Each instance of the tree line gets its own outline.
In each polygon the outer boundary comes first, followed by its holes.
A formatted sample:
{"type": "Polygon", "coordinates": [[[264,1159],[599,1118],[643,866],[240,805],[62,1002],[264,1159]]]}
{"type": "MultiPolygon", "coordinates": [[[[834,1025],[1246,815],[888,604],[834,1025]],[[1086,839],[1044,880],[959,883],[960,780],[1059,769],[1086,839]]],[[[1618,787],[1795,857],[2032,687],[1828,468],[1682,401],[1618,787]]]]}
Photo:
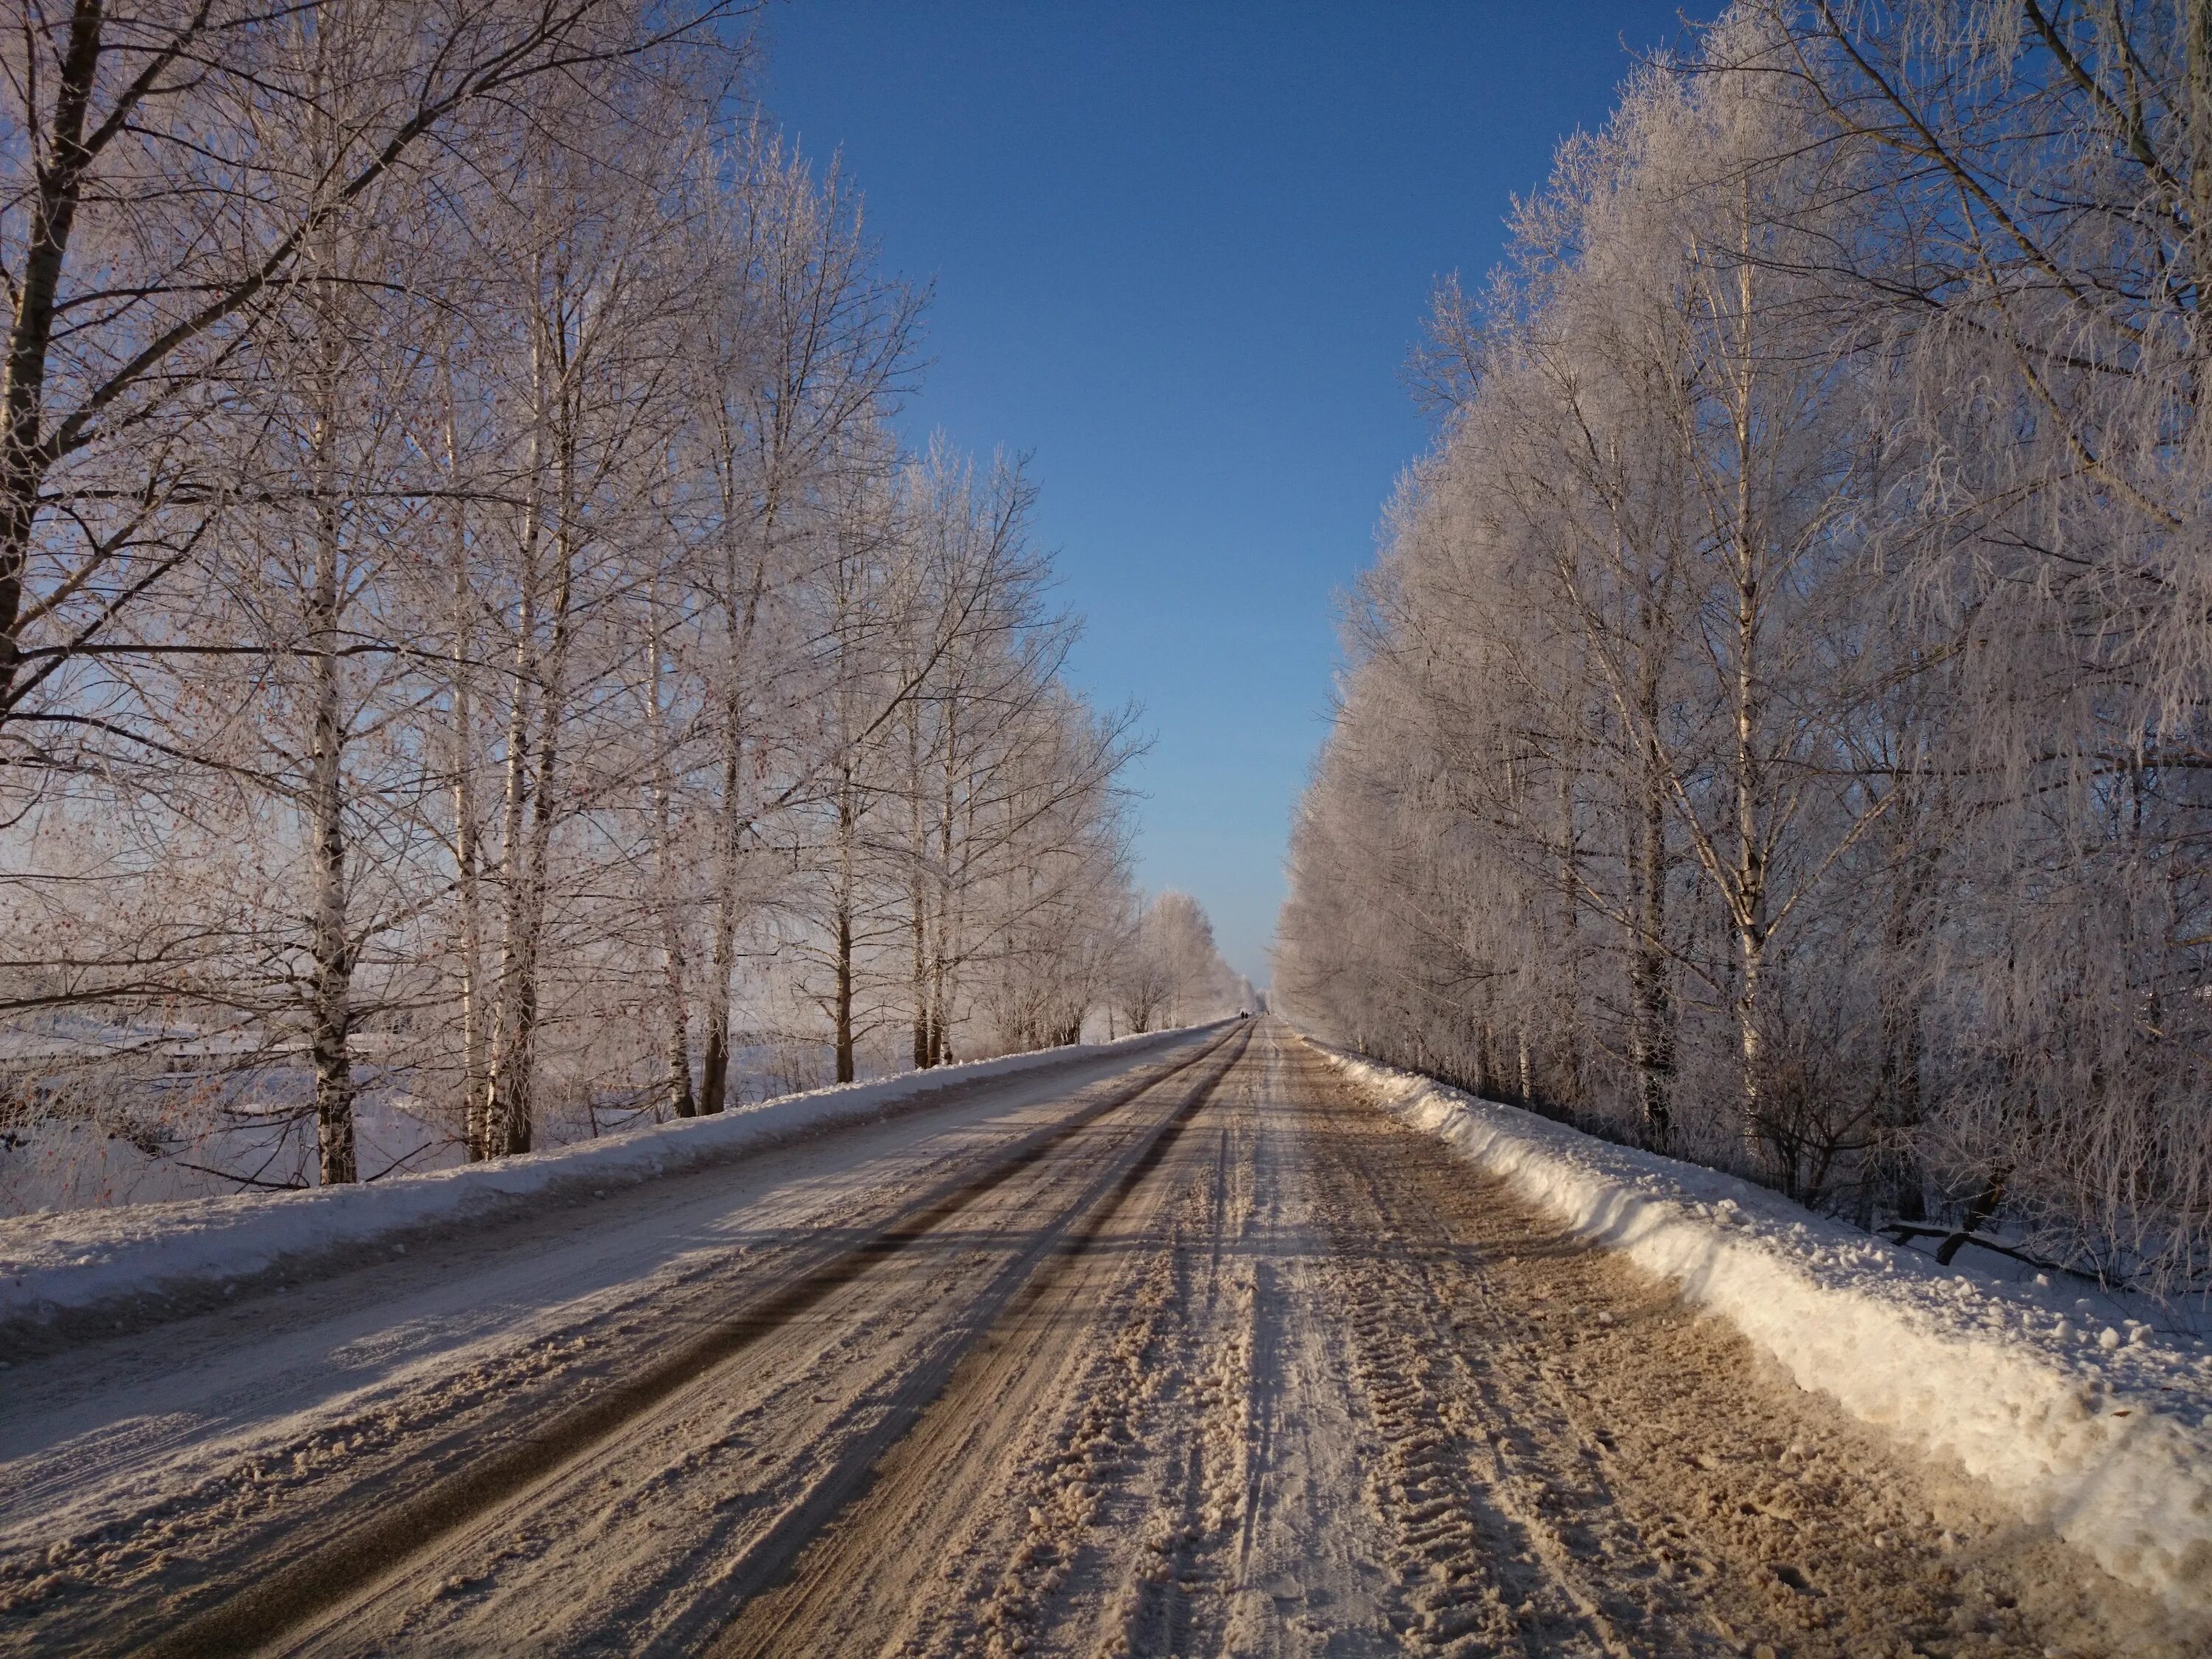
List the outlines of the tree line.
{"type": "Polygon", "coordinates": [[[2038,1260],[2169,1291],[2203,1285],[2212,1264],[2212,890],[2208,890],[2208,462],[2201,285],[2212,264],[2212,8],[2205,4],[1747,0],[1632,76],[1605,129],[1565,143],[1547,185],[1516,210],[1508,258],[1484,289],[1441,289],[1413,378],[1439,415],[1437,438],[1389,504],[1381,556],[1350,605],[1340,709],[1297,821],[1278,982],[1291,1005],[1343,1042],[1651,1147],[1742,1171],[1869,1225],[1997,1237],[2038,1260]]]}
{"type": "MultiPolygon", "coordinates": [[[[739,1091],[1075,1040],[1091,1020],[1158,1017],[1121,774],[1139,747],[1133,711],[1091,708],[1062,672],[1078,626],[1055,607],[1023,463],[898,445],[887,421],[915,383],[924,294],[884,271],[849,181],[797,155],[745,96],[745,9],[719,0],[345,0],[271,8],[226,0],[29,9],[0,43],[0,261],[9,304],[0,428],[0,902],[13,946],[0,956],[9,1145],[58,1124],[182,1156],[210,1126],[251,1127],[260,1164],[221,1172],[264,1185],[368,1177],[356,1129],[364,1099],[402,1105],[473,1159],[636,1118],[720,1112],[739,1091]]],[[[1233,995],[1217,957],[1177,970],[1222,982],[1179,1011],[1194,1018],[1233,995]]]]}

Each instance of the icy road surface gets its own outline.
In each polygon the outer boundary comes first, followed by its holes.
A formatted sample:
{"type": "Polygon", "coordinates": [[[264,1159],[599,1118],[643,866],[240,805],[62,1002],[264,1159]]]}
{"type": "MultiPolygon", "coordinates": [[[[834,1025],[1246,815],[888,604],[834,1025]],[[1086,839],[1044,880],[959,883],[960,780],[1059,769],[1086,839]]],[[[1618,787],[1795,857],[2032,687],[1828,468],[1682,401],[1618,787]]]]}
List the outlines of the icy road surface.
{"type": "Polygon", "coordinates": [[[1279,1024],[1261,1020],[1171,1051],[989,1082],[901,1117],[380,1257],[354,1273],[0,1370],[0,1652],[341,1655],[1460,1654],[2088,1655],[2187,1651],[2153,1606],[2057,1542],[2010,1526],[1967,1480],[1894,1453],[1632,1267],[1561,1237],[1490,1182],[1372,1105],[1279,1024]]]}

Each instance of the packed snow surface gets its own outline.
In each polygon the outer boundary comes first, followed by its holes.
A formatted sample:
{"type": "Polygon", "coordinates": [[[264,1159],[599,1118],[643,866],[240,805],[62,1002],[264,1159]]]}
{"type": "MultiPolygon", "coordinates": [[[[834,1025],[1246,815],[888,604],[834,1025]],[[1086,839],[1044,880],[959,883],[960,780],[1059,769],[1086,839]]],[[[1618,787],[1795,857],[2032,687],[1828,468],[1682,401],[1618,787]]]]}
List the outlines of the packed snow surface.
{"type": "Polygon", "coordinates": [[[416,1231],[504,1215],[550,1195],[634,1184],[793,1137],[876,1117],[955,1086],[1112,1054],[1133,1056],[1190,1040],[1193,1030],[1167,1030],[1097,1044],[1064,1047],[785,1096],[717,1115],[643,1127],[529,1155],[362,1184],[33,1215],[0,1221],[0,1328],[179,1291],[199,1284],[340,1267],[369,1242],[386,1243],[416,1231]]]}
{"type": "Polygon", "coordinates": [[[1332,1051],[1335,1062],[1415,1127],[1431,1132],[1583,1237],[1618,1250],[1733,1323],[1811,1389],[1924,1452],[1953,1456],[2030,1518],[2047,1523],[2114,1574],[2194,1613],[2212,1610],[2212,1360],[2202,1342],[2112,1313],[2119,1304],[2051,1286],[2012,1286],[1897,1249],[1735,1177],[1601,1140],[1517,1109],[1482,1100],[1419,1076],[1332,1051]]]}
{"type": "Polygon", "coordinates": [[[133,1652],[147,1644],[348,1656],[685,1652],[876,1659],[884,1652],[1237,1653],[1539,1651],[1564,1659],[1779,1649],[1799,1659],[1854,1659],[1897,1650],[2199,1659],[2203,1632],[2016,1514],[1954,1464],[1908,1459],[1618,1253],[1563,1244],[1559,1223],[1393,1115],[1267,1019],[1240,1034],[1043,1066],[655,1180],[537,1200],[498,1226],[463,1222],[354,1250],[350,1270],[290,1286],[269,1278],[132,1333],[68,1320],[0,1370],[0,1652],[133,1652]],[[197,1607],[246,1622],[178,1627],[197,1607]]]}

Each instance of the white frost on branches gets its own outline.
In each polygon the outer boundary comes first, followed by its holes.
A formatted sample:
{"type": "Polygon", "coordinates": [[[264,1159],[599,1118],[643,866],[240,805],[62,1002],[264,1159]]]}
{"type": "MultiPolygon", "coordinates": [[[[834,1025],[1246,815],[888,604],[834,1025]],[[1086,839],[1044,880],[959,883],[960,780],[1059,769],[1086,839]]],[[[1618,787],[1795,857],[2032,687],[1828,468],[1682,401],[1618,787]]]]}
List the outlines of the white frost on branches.
{"type": "Polygon", "coordinates": [[[2180,1291],[2212,1284],[2212,841],[2205,540],[2211,493],[2200,286],[2212,263],[2212,64],[2205,7],[1746,3],[1630,84],[1606,130],[1565,145],[1548,186],[1518,210],[1510,258],[1482,294],[1443,288],[1416,375],[1442,417],[1435,447],[1407,475],[1352,612],[1340,717],[1297,824],[1278,987],[1310,1022],[1360,1049],[1643,1143],[1742,1171],[1864,1223],[1989,1236],[2107,1279],[2180,1291]]]}
{"type": "Polygon", "coordinates": [[[731,0],[325,0],[303,7],[156,3],[121,12],[83,0],[28,13],[0,42],[0,256],[11,307],[0,403],[0,1209],[356,1180],[460,1158],[479,1161],[839,1079],[1071,1041],[1112,1019],[1132,889],[1121,768],[1136,749],[1133,713],[1090,708],[1060,673],[1077,625],[1054,609],[1022,464],[899,450],[885,422],[914,380],[922,295],[881,270],[850,182],[796,155],[764,118],[726,119],[750,62],[731,0]]]}

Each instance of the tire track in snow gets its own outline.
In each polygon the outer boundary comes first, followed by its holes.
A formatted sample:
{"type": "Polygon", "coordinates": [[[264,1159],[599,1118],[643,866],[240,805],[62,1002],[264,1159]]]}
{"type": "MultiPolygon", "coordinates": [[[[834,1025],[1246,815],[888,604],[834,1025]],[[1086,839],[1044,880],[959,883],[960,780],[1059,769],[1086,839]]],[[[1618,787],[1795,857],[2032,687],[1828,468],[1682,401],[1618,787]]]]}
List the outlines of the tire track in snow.
{"type": "Polygon", "coordinates": [[[872,1650],[882,1636],[868,1630],[845,1636],[854,1581],[916,1535],[910,1512],[940,1506],[946,1492],[1003,1454],[1009,1431],[1022,1425],[1021,1405],[1046,1400],[1070,1352],[1089,1336],[1087,1322],[1061,1316],[1094,1250],[1144,1191],[1169,1185],[1152,1179],[1243,1051],[1250,1031],[1242,1027],[1226,1062],[1200,1078],[1158,1127],[1100,1177],[1046,1246],[1011,1270],[988,1301],[992,1327],[947,1351],[887,1433],[842,1461],[805,1516],[748,1554],[724,1581],[724,1594],[744,1605],[707,1649],[717,1659],[781,1653],[802,1638],[815,1651],[855,1640],[872,1650]],[[855,1511],[834,1530],[823,1530],[849,1504],[855,1511]]]}
{"type": "MultiPolygon", "coordinates": [[[[1272,1021],[1259,1024],[1202,1109],[1171,1089],[1093,1123],[929,1233],[873,1264],[732,1364],[709,1368],[528,1491],[483,1511],[390,1579],[313,1620],[315,1652],[741,1653],[898,1656],[1234,1654],[1243,1659],[1396,1652],[1819,1659],[2191,1654],[2147,1605],[2052,1539],[1995,1522],[1966,1482],[1891,1452],[1625,1262],[1559,1236],[1508,1193],[1376,1109],[1272,1021]]],[[[655,1317],[682,1321],[696,1300],[630,1291],[625,1353],[648,1352],[655,1317]]],[[[855,1215],[887,1217],[920,1185],[879,1176],[852,1194],[855,1215]]]]}
{"type": "Polygon", "coordinates": [[[1345,1328],[1375,1447],[1368,1479],[1368,1499],[1388,1528],[1388,1565],[1396,1583],[1390,1620],[1411,1650],[1451,1655],[1530,1651],[1521,1621],[1538,1617],[1558,1627],[1561,1652],[1606,1651],[1606,1633],[1581,1632],[1583,1609],[1539,1576],[1512,1571],[1529,1553],[1521,1531],[1476,1478],[1477,1456],[1486,1438],[1457,1407],[1450,1344],[1436,1340],[1434,1287],[1420,1271],[1424,1245],[1412,1244],[1384,1255],[1385,1213],[1370,1183],[1333,1158],[1323,1164],[1320,1182],[1323,1217],[1336,1237],[1328,1275],[1345,1328]]]}
{"type": "MultiPolygon", "coordinates": [[[[1160,1404],[1183,1387],[1189,1241],[1215,1237],[1218,1187],[1200,1179],[1195,1153],[1161,1172],[1152,1203],[1133,1208],[1118,1232],[1131,1249],[1123,1285],[1108,1288],[1080,1336],[1076,1365],[1030,1436],[1018,1478],[991,1508],[1026,1518],[1019,1540],[979,1598],[937,1594],[938,1613],[908,1619],[900,1640],[885,1647],[905,1659],[949,1653],[968,1659],[1001,1659],[1036,1649],[1114,1655],[1127,1650],[1119,1634],[1132,1595],[1125,1588],[1119,1613],[1100,1624],[1102,1583],[1117,1570],[1125,1583],[1131,1577],[1128,1535],[1144,1530],[1154,1507],[1150,1490],[1133,1498],[1126,1478],[1148,1462],[1160,1404]]],[[[988,1516],[969,1533],[970,1547],[991,1548],[988,1516]]],[[[1136,1551],[1147,1576],[1160,1570],[1158,1549],[1136,1551]]],[[[1220,1170],[1224,1125],[1207,1169],[1220,1170]]],[[[1225,1115],[1217,1097],[1212,1116],[1225,1115]]]]}
{"type": "Polygon", "coordinates": [[[488,1510],[514,1503],[711,1371],[811,1311],[873,1266],[918,1244],[997,1188],[1043,1160],[1072,1136],[1218,1055],[1237,1035],[1231,1031],[1160,1073],[1147,1076],[1024,1138],[971,1171],[926,1194],[860,1243],[825,1245],[763,1290],[746,1289],[735,1305],[699,1333],[650,1359],[642,1369],[434,1480],[380,1505],[352,1504],[337,1526],[252,1577],[207,1587],[185,1613],[173,1607],[141,1608],[90,1635],[82,1651],[129,1651],[160,1659],[252,1653],[353,1601],[424,1558],[488,1510]]]}
{"type": "Polygon", "coordinates": [[[1224,1122],[1190,1224],[1177,1230],[1169,1246],[1175,1313],[1163,1376],[1147,1425],[1156,1470],[1150,1516],[1139,1535],[1135,1570],[1127,1574],[1105,1650],[1114,1653],[1194,1653],[1218,1650],[1226,1626],[1226,1590],[1242,1523],[1248,1512],[1248,1432],[1254,1383],[1255,1284],[1252,1262],[1229,1248],[1250,1206],[1249,1139],[1241,1149],[1232,1125],[1224,1122]]]}
{"type": "Polygon", "coordinates": [[[1964,1476],[1898,1455],[1765,1362],[1731,1329],[1686,1310],[1666,1286],[1541,1222],[1499,1183],[1459,1164],[1347,1091],[1317,1061],[1301,1068],[1301,1094],[1322,1105],[1315,1156],[1343,1203],[1339,1260],[1357,1261],[1363,1238],[1395,1240],[1392,1268],[1361,1293],[1388,1296],[1431,1360],[1422,1380],[1443,1401],[1435,1416],[1465,1447],[1476,1542],[1490,1553],[1526,1651],[1747,1656],[1747,1659],[1865,1659],[1865,1656],[2179,1656],[2198,1650],[2147,1597],[2121,1586],[2051,1536],[2014,1526],[1964,1476]]]}
{"type": "Polygon", "coordinates": [[[255,1297],[171,1329],[159,1345],[125,1339],[9,1376],[23,1413],[0,1424],[7,1449],[0,1523],[0,1653],[58,1645],[73,1650],[163,1597],[264,1571],[343,1529],[349,1516],[399,1501],[471,1460],[490,1441],[529,1434],[582,1396],[655,1361],[671,1334],[689,1334],[728,1309],[732,1279],[769,1287],[820,1243],[860,1239],[953,1173],[971,1170],[1041,1121],[1162,1069],[1124,1061],[1111,1070],[1088,1061],[1069,1076],[964,1082],[937,1091],[931,1109],[781,1150],[755,1165],[686,1172],[601,1205],[578,1196],[520,1221],[459,1229],[399,1263],[401,1253],[297,1297],[255,1297]],[[867,1148],[852,1167],[836,1147],[867,1148]]]}

